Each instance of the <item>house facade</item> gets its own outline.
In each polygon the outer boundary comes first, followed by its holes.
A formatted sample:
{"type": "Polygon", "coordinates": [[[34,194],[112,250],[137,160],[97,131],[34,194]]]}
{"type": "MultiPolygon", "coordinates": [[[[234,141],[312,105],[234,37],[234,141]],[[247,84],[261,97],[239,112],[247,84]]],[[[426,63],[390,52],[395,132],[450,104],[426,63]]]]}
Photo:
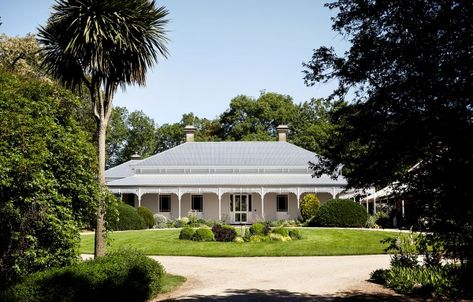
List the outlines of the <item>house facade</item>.
{"type": "Polygon", "coordinates": [[[135,158],[123,164],[106,171],[106,180],[109,190],[119,196],[126,202],[137,207],[142,206],[146,207],[156,214],[161,214],[171,219],[180,219],[192,212],[205,219],[225,221],[234,224],[245,224],[260,220],[297,219],[300,215],[300,201],[306,193],[316,193],[322,203],[337,196],[345,189],[346,182],[342,177],[335,181],[326,175],[313,179],[307,163],[316,161],[315,153],[286,142],[287,125],[278,127],[279,141],[269,142],[194,142],[195,128],[188,125],[185,129],[186,135],[186,142],[171,149],[142,160],[135,158]]]}

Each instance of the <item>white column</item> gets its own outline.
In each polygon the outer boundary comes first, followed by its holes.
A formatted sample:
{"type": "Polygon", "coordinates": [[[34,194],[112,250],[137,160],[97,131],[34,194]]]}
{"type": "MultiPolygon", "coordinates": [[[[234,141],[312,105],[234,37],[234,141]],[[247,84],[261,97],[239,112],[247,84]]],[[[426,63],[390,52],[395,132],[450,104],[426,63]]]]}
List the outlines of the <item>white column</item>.
{"type": "Polygon", "coordinates": [[[222,216],[221,209],[221,196],[219,193],[218,198],[218,210],[219,212],[218,217],[219,221],[220,221],[222,216]]]}
{"type": "Polygon", "coordinates": [[[264,195],[262,191],[261,198],[261,209],[262,213],[261,213],[263,221],[264,219],[264,195]]]}
{"type": "Polygon", "coordinates": [[[369,213],[369,199],[366,199],[366,212],[369,213]]]}
{"type": "Polygon", "coordinates": [[[376,214],[376,197],[374,197],[373,204],[373,214],[376,214]]]}
{"type": "Polygon", "coordinates": [[[141,207],[141,196],[142,198],[141,194],[139,195],[138,196],[138,207],[141,207]]]}
{"type": "Polygon", "coordinates": [[[404,220],[405,214],[404,200],[402,200],[401,203],[401,209],[402,217],[404,220]]]}

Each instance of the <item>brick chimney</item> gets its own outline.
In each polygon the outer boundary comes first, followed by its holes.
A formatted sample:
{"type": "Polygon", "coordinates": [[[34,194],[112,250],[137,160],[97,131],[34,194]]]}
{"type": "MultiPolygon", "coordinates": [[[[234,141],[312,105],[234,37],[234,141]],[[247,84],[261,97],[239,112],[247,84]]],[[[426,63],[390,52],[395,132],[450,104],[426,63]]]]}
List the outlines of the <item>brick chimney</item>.
{"type": "Polygon", "coordinates": [[[141,158],[141,157],[138,153],[134,152],[136,153],[131,156],[131,160],[140,160],[141,158]]]}
{"type": "Polygon", "coordinates": [[[287,132],[289,128],[287,125],[280,125],[277,127],[278,137],[278,141],[281,142],[286,142],[287,138],[287,132]]]}
{"type": "Polygon", "coordinates": [[[195,133],[197,129],[192,125],[189,125],[185,126],[184,130],[186,137],[186,142],[194,142],[194,139],[195,133]]]}

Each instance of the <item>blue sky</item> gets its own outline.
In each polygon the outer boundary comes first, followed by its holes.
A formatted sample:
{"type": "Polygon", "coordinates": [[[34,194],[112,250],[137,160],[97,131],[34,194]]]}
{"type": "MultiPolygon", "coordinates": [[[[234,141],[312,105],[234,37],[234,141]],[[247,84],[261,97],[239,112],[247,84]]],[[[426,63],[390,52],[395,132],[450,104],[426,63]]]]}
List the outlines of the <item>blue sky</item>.
{"type": "MultiPolygon", "coordinates": [[[[170,56],[167,60],[162,59],[149,74],[146,87],[129,87],[124,91],[119,91],[114,100],[114,106],[124,106],[131,110],[142,110],[159,124],[177,122],[184,113],[192,112],[200,117],[214,118],[228,108],[231,99],[240,94],[258,97],[261,90],[290,95],[297,104],[313,97],[327,97],[334,87],[335,83],[322,84],[311,87],[304,86],[301,63],[310,59],[313,49],[323,45],[333,46],[339,51],[345,50],[348,44],[341,36],[331,30],[333,12],[323,6],[324,1],[316,0],[201,0],[197,1],[169,0],[156,2],[170,10],[169,20],[170,56]]],[[[3,23],[0,27],[0,32],[10,35],[24,35],[29,32],[36,33],[38,25],[45,23],[50,13],[50,8],[54,1],[50,0],[0,0],[0,14],[3,23]]]]}

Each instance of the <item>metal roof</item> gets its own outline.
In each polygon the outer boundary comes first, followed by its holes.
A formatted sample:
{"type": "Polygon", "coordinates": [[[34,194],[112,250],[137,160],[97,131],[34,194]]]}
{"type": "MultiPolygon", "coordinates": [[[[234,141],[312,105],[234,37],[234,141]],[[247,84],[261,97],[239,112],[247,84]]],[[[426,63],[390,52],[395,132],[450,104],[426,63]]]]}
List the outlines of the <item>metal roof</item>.
{"type": "Polygon", "coordinates": [[[251,142],[187,142],[168,150],[145,159],[134,165],[137,168],[142,167],[165,166],[183,166],[187,167],[196,166],[207,166],[211,167],[222,166],[251,166],[255,167],[262,166],[271,166],[286,167],[302,166],[307,167],[309,161],[316,162],[315,153],[309,151],[292,144],[285,142],[251,142]]]}
{"type": "Polygon", "coordinates": [[[130,176],[134,174],[134,172],[132,169],[132,165],[137,163],[141,161],[142,160],[130,160],[117,166],[111,168],[105,171],[105,177],[108,181],[114,179],[124,178],[130,176]]]}
{"type": "Polygon", "coordinates": [[[269,186],[273,185],[284,186],[346,186],[346,181],[342,178],[334,180],[325,175],[319,178],[314,178],[309,174],[159,174],[145,175],[135,175],[125,178],[109,182],[106,186],[113,187],[136,186],[246,186],[269,186]]]}

